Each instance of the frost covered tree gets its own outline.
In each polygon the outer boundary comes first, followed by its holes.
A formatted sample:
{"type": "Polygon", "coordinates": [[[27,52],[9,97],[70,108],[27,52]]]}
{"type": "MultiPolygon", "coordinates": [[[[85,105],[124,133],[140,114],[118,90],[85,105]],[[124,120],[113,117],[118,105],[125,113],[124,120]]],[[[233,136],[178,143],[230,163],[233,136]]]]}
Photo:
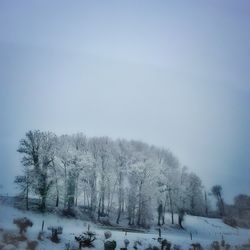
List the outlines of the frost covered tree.
{"type": "Polygon", "coordinates": [[[33,184],[33,188],[36,194],[38,194],[41,200],[41,209],[43,212],[46,208],[46,200],[48,196],[50,189],[54,183],[54,179],[52,173],[53,162],[55,155],[55,150],[56,136],[53,134],[49,132],[43,132],[41,135],[41,143],[39,153],[39,163],[34,169],[33,184]]]}
{"type": "Polygon", "coordinates": [[[163,199],[164,200],[163,211],[163,225],[165,222],[165,212],[168,210],[171,214],[171,223],[174,224],[174,213],[177,209],[179,184],[178,181],[180,174],[179,166],[179,162],[177,158],[171,153],[169,151],[163,150],[158,154],[159,163],[160,167],[160,172],[158,176],[158,180],[159,192],[163,194],[162,200],[163,199]]]}
{"type": "Polygon", "coordinates": [[[189,202],[189,210],[191,214],[197,215],[201,215],[203,211],[204,203],[202,189],[202,183],[200,179],[196,174],[192,173],[190,173],[188,177],[188,182],[186,186],[186,189],[189,202]]]}
{"type": "Polygon", "coordinates": [[[22,154],[22,156],[21,163],[22,163],[24,167],[23,172],[24,174],[20,176],[16,176],[15,181],[15,183],[19,185],[21,191],[25,198],[26,202],[26,208],[28,211],[29,207],[29,194],[32,188],[32,183],[34,183],[35,177],[35,171],[39,166],[39,159],[42,137],[42,133],[38,130],[34,131],[29,131],[25,134],[25,138],[21,139],[17,151],[22,154]]]}
{"type": "Polygon", "coordinates": [[[114,152],[115,166],[115,170],[117,181],[117,199],[118,205],[116,223],[119,224],[121,214],[124,210],[125,206],[125,181],[126,181],[128,165],[130,164],[131,155],[132,155],[130,144],[124,140],[118,140],[115,145],[114,152]]]}
{"type": "Polygon", "coordinates": [[[53,182],[51,177],[49,173],[50,169],[54,156],[54,145],[56,136],[54,134],[47,132],[41,132],[37,130],[35,131],[30,131],[26,133],[25,138],[21,139],[18,150],[23,156],[21,161],[24,167],[24,171],[25,175],[21,177],[16,177],[16,183],[19,183],[21,185],[25,185],[26,195],[26,207],[28,210],[28,196],[30,189],[36,194],[40,195],[41,201],[41,209],[45,211],[46,205],[46,199],[48,195],[49,190],[53,182]]]}
{"type": "Polygon", "coordinates": [[[129,219],[129,223],[132,224],[136,223],[139,226],[148,226],[151,222],[153,215],[153,204],[155,200],[157,189],[157,184],[155,181],[157,174],[157,169],[154,159],[154,155],[149,146],[143,143],[133,141],[131,145],[134,153],[132,157],[131,163],[128,168],[128,178],[130,182],[130,186],[129,193],[134,193],[129,195],[129,202],[128,206],[130,211],[129,219]]]}
{"type": "Polygon", "coordinates": [[[70,209],[78,205],[78,197],[84,192],[86,193],[85,186],[86,178],[89,174],[89,167],[92,166],[92,156],[89,151],[88,146],[87,139],[84,135],[80,134],[75,135],[71,136],[64,135],[60,137],[58,141],[57,160],[57,171],[63,181],[59,180],[60,184],[59,189],[62,194],[63,192],[64,208],[70,209]]]}
{"type": "Polygon", "coordinates": [[[174,224],[174,213],[178,213],[181,220],[185,212],[199,215],[204,209],[204,200],[201,181],[197,175],[190,173],[186,167],[182,167],[177,158],[168,150],[149,145],[139,141],[113,140],[108,137],[87,137],[81,133],[70,135],[57,136],[51,132],[29,131],[21,141],[18,150],[22,156],[23,175],[16,177],[15,181],[19,186],[22,193],[26,199],[26,209],[30,208],[28,203],[30,194],[40,199],[40,206],[43,211],[49,206],[64,210],[64,212],[75,212],[74,208],[78,206],[90,215],[91,219],[97,219],[101,222],[112,217],[118,225],[122,219],[128,218],[128,224],[141,227],[147,227],[154,223],[154,215],[158,217],[155,222],[161,225],[165,223],[165,215],[168,211],[171,215],[171,223],[174,224]]]}
{"type": "Polygon", "coordinates": [[[93,193],[94,197],[92,197],[92,202],[96,203],[97,195],[98,197],[98,204],[93,205],[98,208],[98,221],[100,217],[105,215],[107,211],[105,211],[105,202],[107,201],[110,194],[110,173],[113,159],[112,156],[112,152],[113,142],[107,137],[101,137],[99,138],[92,138],[89,143],[90,143],[90,149],[93,156],[94,164],[94,168],[91,185],[92,185],[93,193]]]}

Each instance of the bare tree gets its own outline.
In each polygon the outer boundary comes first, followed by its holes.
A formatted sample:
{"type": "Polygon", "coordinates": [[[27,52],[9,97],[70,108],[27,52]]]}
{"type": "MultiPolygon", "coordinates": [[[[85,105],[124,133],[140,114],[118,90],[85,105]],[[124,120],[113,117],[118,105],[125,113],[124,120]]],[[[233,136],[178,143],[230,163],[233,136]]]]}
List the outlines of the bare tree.
{"type": "Polygon", "coordinates": [[[213,195],[216,197],[217,201],[217,205],[221,216],[224,216],[225,215],[224,202],[222,196],[222,187],[220,185],[217,185],[213,186],[211,190],[213,195]]]}

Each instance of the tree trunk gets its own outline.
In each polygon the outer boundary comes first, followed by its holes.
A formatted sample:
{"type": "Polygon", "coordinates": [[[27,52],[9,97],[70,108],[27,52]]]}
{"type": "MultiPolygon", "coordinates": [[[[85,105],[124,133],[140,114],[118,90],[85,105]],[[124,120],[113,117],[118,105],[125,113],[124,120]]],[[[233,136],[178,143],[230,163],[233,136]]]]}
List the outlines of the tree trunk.
{"type": "Polygon", "coordinates": [[[172,199],[171,192],[171,188],[168,189],[169,195],[170,206],[171,216],[171,221],[173,225],[174,223],[174,215],[173,208],[172,199]]]}
{"type": "Polygon", "coordinates": [[[98,211],[98,222],[100,220],[101,208],[101,197],[99,198],[98,211]]]}
{"type": "Polygon", "coordinates": [[[60,206],[59,205],[59,193],[57,189],[56,203],[56,207],[60,206]]]}
{"type": "Polygon", "coordinates": [[[204,192],[205,198],[205,215],[208,216],[208,208],[207,199],[207,195],[206,191],[204,192]]]}
{"type": "Polygon", "coordinates": [[[96,208],[97,195],[96,190],[96,176],[95,172],[94,172],[90,179],[90,185],[91,189],[90,198],[91,216],[93,219],[95,214],[96,208]]]}
{"type": "Polygon", "coordinates": [[[41,205],[41,210],[44,212],[46,209],[46,195],[44,195],[42,196],[41,205]]]}
{"type": "Polygon", "coordinates": [[[60,206],[59,205],[59,194],[58,179],[56,169],[54,164],[54,160],[53,163],[53,164],[55,175],[55,177],[56,181],[55,179],[56,185],[56,207],[60,206]]]}
{"type": "Polygon", "coordinates": [[[78,202],[78,182],[79,174],[76,175],[75,188],[75,208],[78,204],[77,205],[78,202]]]}
{"type": "Polygon", "coordinates": [[[119,224],[120,216],[121,216],[122,202],[122,174],[120,171],[119,176],[119,194],[118,201],[119,199],[118,204],[119,202],[118,209],[118,213],[116,223],[119,224]]]}
{"type": "Polygon", "coordinates": [[[165,199],[163,208],[162,221],[162,225],[166,224],[165,223],[165,217],[167,202],[167,200],[168,196],[167,198],[168,195],[166,191],[165,195],[165,199]]]}
{"type": "Polygon", "coordinates": [[[220,193],[217,195],[219,196],[219,200],[221,204],[221,216],[224,216],[225,215],[224,202],[222,198],[220,193]]]}
{"type": "Polygon", "coordinates": [[[29,210],[29,184],[27,181],[26,188],[26,210],[29,210]]]}
{"type": "Polygon", "coordinates": [[[141,223],[141,204],[142,206],[141,202],[142,204],[141,199],[142,198],[141,195],[143,181],[140,182],[139,191],[139,199],[138,210],[138,214],[137,225],[139,226],[141,223]]]}
{"type": "Polygon", "coordinates": [[[101,190],[102,188],[101,193],[101,213],[104,214],[105,202],[105,182],[104,169],[105,171],[104,162],[104,157],[102,157],[102,166],[101,181],[101,190]]]}
{"type": "Polygon", "coordinates": [[[64,208],[66,208],[68,199],[67,198],[67,170],[66,163],[64,163],[64,208]]]}
{"type": "Polygon", "coordinates": [[[101,211],[102,215],[104,215],[105,203],[104,205],[105,196],[105,192],[103,189],[102,193],[101,202],[101,211]]]}

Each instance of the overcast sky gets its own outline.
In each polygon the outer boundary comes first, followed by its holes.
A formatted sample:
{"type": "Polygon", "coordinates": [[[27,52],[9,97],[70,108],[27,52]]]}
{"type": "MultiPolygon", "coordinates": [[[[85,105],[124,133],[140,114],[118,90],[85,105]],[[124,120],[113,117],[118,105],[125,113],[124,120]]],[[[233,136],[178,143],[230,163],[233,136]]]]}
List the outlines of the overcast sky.
{"type": "Polygon", "coordinates": [[[58,134],[83,132],[88,136],[101,136],[106,135],[114,138],[138,139],[153,145],[167,147],[179,158],[180,162],[198,174],[208,189],[215,184],[222,184],[227,201],[231,201],[234,196],[241,192],[250,193],[249,171],[250,167],[250,2],[246,0],[232,1],[228,0],[190,1],[36,1],[15,1],[1,0],[0,6],[0,182],[4,187],[1,192],[12,194],[16,191],[13,184],[14,176],[21,172],[20,157],[16,151],[20,139],[31,129],[49,130],[58,134]]]}

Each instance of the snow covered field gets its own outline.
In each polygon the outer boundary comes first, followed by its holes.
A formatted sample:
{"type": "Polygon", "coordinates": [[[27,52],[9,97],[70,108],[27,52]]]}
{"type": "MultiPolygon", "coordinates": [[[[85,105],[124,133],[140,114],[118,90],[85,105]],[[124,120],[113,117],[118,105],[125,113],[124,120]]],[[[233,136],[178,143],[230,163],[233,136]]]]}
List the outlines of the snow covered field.
{"type": "MultiPolygon", "coordinates": [[[[78,245],[74,238],[74,236],[86,231],[89,223],[90,225],[90,230],[95,231],[97,235],[97,239],[95,242],[95,249],[103,249],[104,239],[104,232],[106,229],[100,226],[79,220],[73,219],[62,218],[52,214],[40,214],[32,212],[22,211],[5,205],[0,207],[0,228],[6,230],[13,232],[18,233],[18,230],[12,219],[25,216],[33,221],[33,227],[29,228],[27,233],[29,240],[37,240],[37,237],[42,225],[42,221],[45,220],[44,231],[46,232],[46,236],[50,236],[51,232],[47,230],[47,227],[57,225],[63,227],[63,234],[59,236],[61,240],[58,244],[52,242],[47,238],[43,241],[39,241],[38,250],[51,249],[51,250],[58,249],[65,249],[65,245],[69,243],[77,249],[78,245]]],[[[231,244],[232,246],[245,243],[250,239],[250,230],[233,228],[226,225],[219,219],[214,219],[192,216],[186,216],[183,224],[186,230],[181,230],[168,226],[162,229],[162,238],[165,238],[172,243],[180,246],[184,249],[189,249],[190,244],[198,242],[206,249],[210,249],[207,247],[215,240],[221,241],[222,235],[226,242],[231,244]],[[191,241],[190,233],[192,233],[192,239],[191,241]]],[[[124,247],[124,239],[128,239],[130,242],[128,249],[133,249],[134,242],[137,240],[141,241],[142,245],[138,245],[138,249],[145,249],[150,245],[148,244],[159,246],[158,241],[152,238],[158,238],[158,231],[156,227],[145,233],[136,233],[128,232],[126,236],[124,232],[116,230],[112,230],[112,239],[117,240],[117,245],[116,249],[120,249],[120,247],[124,247]]],[[[26,249],[24,243],[18,249],[26,249]]]]}

